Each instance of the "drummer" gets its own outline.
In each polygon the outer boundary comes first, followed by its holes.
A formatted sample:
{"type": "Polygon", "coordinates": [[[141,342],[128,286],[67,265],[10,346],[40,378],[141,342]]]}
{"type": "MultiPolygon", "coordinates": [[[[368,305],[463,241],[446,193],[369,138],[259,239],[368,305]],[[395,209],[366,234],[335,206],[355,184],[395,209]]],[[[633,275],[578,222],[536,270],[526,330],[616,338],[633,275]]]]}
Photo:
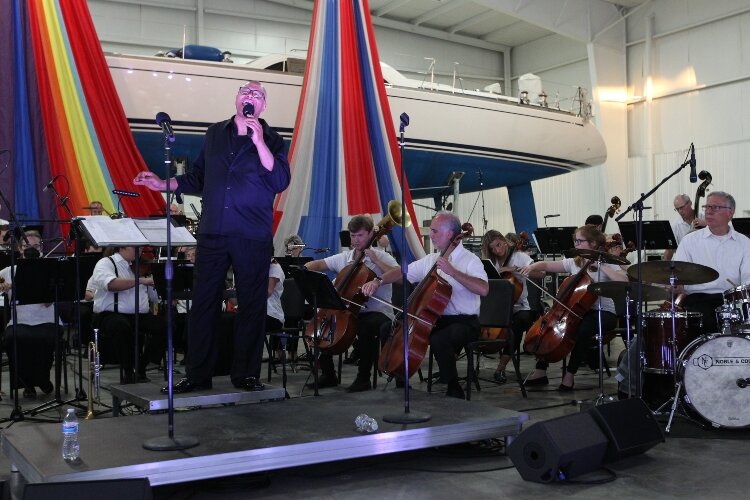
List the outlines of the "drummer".
{"type": "MultiPolygon", "coordinates": [[[[561,383],[557,389],[562,392],[574,391],[574,377],[579,366],[587,357],[591,340],[599,329],[599,309],[601,309],[602,332],[608,332],[614,329],[616,325],[616,316],[614,303],[611,298],[601,297],[584,316],[579,326],[574,348],[571,352],[569,361],[561,383]]],[[[526,276],[539,271],[577,274],[587,261],[580,256],[575,258],[567,258],[561,261],[540,261],[520,269],[520,272],[526,276]]],[[[605,235],[593,226],[586,225],[578,228],[575,232],[574,239],[575,249],[581,251],[588,251],[597,250],[605,244],[605,235]]],[[[616,264],[603,264],[595,271],[589,266],[588,275],[594,282],[605,281],[627,281],[627,275],[616,264]]],[[[524,385],[531,386],[541,386],[549,383],[546,373],[548,362],[538,361],[535,370],[528,377],[524,385]]]]}
{"type": "Polygon", "coordinates": [[[703,284],[684,286],[678,286],[677,293],[687,294],[682,303],[685,310],[702,312],[704,332],[719,332],[715,312],[723,303],[723,292],[731,288],[750,283],[750,239],[732,228],[729,224],[735,212],[736,204],[734,197],[726,192],[714,191],[707,196],[704,207],[706,227],[688,234],[681,240],[673,260],[695,263],[710,267],[718,272],[719,276],[716,280],[703,284]]]}

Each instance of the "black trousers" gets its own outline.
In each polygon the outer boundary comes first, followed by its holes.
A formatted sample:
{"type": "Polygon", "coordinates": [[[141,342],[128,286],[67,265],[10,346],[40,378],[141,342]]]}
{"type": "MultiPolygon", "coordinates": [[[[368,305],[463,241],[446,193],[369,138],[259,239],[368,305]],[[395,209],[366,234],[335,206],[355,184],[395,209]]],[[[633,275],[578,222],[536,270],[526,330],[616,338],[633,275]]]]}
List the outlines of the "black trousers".
{"type": "Polygon", "coordinates": [[[507,344],[503,349],[502,354],[507,355],[512,355],[519,350],[522,338],[524,333],[534,322],[534,316],[531,310],[519,310],[512,315],[511,327],[513,334],[513,342],[507,344]]]}
{"type": "MultiPolygon", "coordinates": [[[[99,349],[103,363],[119,362],[125,373],[127,380],[135,368],[135,345],[134,341],[135,323],[135,314],[126,314],[107,311],[95,314],[92,323],[94,328],[99,328],[99,349]]],[[[166,349],[166,323],[164,317],[143,313],[139,317],[139,373],[143,373],[148,362],[159,364],[166,349]]]]}
{"type": "Polygon", "coordinates": [[[455,315],[451,316],[442,316],[437,322],[430,335],[430,349],[436,360],[440,371],[440,380],[447,384],[454,384],[458,382],[458,375],[456,365],[456,357],[467,344],[477,340],[480,334],[480,326],[477,316],[469,315],[455,315]]]}
{"type": "MultiPolygon", "coordinates": [[[[358,373],[357,377],[363,379],[368,379],[370,375],[372,366],[379,351],[380,343],[387,333],[387,329],[390,325],[391,321],[385,314],[378,312],[372,312],[370,313],[359,313],[357,321],[357,348],[359,352],[358,373]]],[[[326,375],[335,375],[333,356],[329,354],[320,354],[320,364],[321,372],[326,375]]]]}
{"type": "Polygon", "coordinates": [[[56,335],[62,335],[62,328],[52,323],[47,323],[33,326],[20,324],[16,326],[16,344],[17,360],[14,354],[14,347],[13,342],[14,338],[12,324],[5,329],[4,345],[9,361],[9,370],[12,389],[16,387],[15,371],[16,361],[18,362],[18,387],[31,388],[50,382],[50,371],[52,366],[56,335]]]}
{"type": "Polygon", "coordinates": [[[186,366],[187,378],[200,383],[212,378],[218,354],[218,328],[226,274],[231,264],[234,273],[238,305],[234,326],[233,344],[234,348],[230,376],[234,383],[251,376],[259,379],[264,346],[268,277],[272,248],[271,242],[264,242],[232,237],[203,235],[198,237],[194,275],[193,303],[189,317],[188,353],[186,366]]]}
{"type": "MultiPolygon", "coordinates": [[[[580,365],[587,360],[592,338],[598,333],[599,329],[598,317],[599,315],[599,310],[591,310],[584,315],[579,327],[576,336],[575,344],[570,354],[566,369],[567,373],[576,374],[580,365]]],[[[602,333],[606,333],[612,330],[616,327],[617,321],[616,315],[607,311],[602,311],[602,333]]],[[[543,361],[537,361],[536,366],[537,369],[546,370],[550,363],[543,361]]]]}

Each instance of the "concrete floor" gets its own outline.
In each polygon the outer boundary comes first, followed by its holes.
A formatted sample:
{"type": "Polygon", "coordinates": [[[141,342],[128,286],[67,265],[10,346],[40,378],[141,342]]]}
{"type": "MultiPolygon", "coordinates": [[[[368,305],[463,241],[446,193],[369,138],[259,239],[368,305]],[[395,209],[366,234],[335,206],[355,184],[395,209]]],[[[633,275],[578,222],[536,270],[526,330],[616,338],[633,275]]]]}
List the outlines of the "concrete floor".
{"type": "MultiPolygon", "coordinates": [[[[750,457],[750,448],[745,441],[748,431],[704,431],[681,419],[675,425],[673,433],[684,437],[672,437],[643,454],[616,462],[609,467],[616,475],[615,480],[601,484],[540,484],[523,480],[505,455],[500,442],[491,441],[281,470],[265,473],[154,488],[154,499],[207,499],[282,498],[291,494],[314,498],[360,498],[370,500],[374,497],[452,499],[468,494],[472,498],[537,498],[541,496],[573,494],[580,498],[696,498],[700,497],[725,498],[744,496],[750,484],[746,470],[750,457]]],[[[480,392],[472,391],[472,399],[527,413],[530,418],[528,426],[538,421],[578,412],[580,408],[575,400],[590,400],[598,394],[598,374],[587,367],[580,370],[576,378],[576,392],[563,394],[555,390],[561,379],[560,364],[550,367],[550,386],[529,392],[528,399],[523,399],[515,381],[502,386],[485,381],[480,392]]],[[[24,479],[11,471],[11,465],[5,456],[0,456],[0,477],[10,488],[13,498],[21,498],[24,479]]],[[[309,397],[313,391],[302,388],[310,371],[289,372],[288,390],[292,398],[309,397]]],[[[323,398],[335,398],[354,378],[356,366],[344,364],[342,386],[320,390],[323,398]]],[[[12,409],[8,388],[7,366],[2,375],[0,418],[7,417],[12,409]]],[[[494,357],[482,359],[481,377],[491,378],[496,361],[494,357]]],[[[118,377],[115,367],[103,370],[103,387],[118,377]]],[[[533,366],[533,357],[525,355],[521,357],[521,371],[525,376],[533,366]]],[[[608,479],[607,475],[599,473],[575,479],[594,483],[608,479]]],[[[613,366],[622,347],[615,340],[608,362],[613,366]]],[[[605,376],[604,393],[613,394],[616,390],[614,379],[605,376]]],[[[411,384],[413,390],[426,391],[427,384],[414,377],[411,384]]],[[[23,409],[30,409],[42,402],[21,398],[23,409]]],[[[65,411],[61,408],[41,415],[57,419],[65,411]]],[[[155,370],[148,373],[153,380],[161,377],[163,373],[155,370]]],[[[103,389],[103,401],[108,404],[112,398],[103,389]]],[[[459,372],[465,372],[465,362],[459,360],[459,372]]],[[[386,379],[380,378],[377,390],[382,390],[386,379]]],[[[280,384],[280,375],[274,375],[273,383],[280,384]]],[[[433,390],[443,391],[444,387],[437,383],[433,390]]],[[[71,355],[67,364],[77,364],[71,355]]],[[[72,370],[68,369],[72,392],[72,370]]],[[[396,390],[392,385],[386,390],[396,390]]]]}

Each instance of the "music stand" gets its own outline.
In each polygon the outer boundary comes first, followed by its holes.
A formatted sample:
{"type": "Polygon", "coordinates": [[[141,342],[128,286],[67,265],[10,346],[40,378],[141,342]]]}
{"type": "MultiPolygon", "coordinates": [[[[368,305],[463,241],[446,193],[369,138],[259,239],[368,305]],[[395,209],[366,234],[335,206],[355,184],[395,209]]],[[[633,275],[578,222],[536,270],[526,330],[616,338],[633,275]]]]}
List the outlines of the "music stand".
{"type": "MultiPolygon", "coordinates": [[[[673,249],[677,248],[677,241],[669,222],[665,220],[657,221],[642,221],[643,232],[642,247],[640,250],[654,250],[673,249]]],[[[627,245],[631,242],[635,243],[637,241],[636,234],[636,222],[632,221],[620,221],[619,225],[623,242],[627,245]]]]}
{"type": "Polygon", "coordinates": [[[573,237],[576,227],[571,226],[569,227],[559,227],[539,228],[535,230],[533,234],[537,247],[542,254],[551,254],[554,261],[557,254],[562,255],[564,251],[574,247],[573,237]]]}
{"type": "Polygon", "coordinates": [[[734,230],[746,236],[750,236],[750,218],[734,218],[731,220],[731,224],[734,230]]]}
{"type": "Polygon", "coordinates": [[[311,262],[314,258],[310,257],[304,257],[282,256],[280,257],[275,257],[275,259],[281,266],[286,278],[293,279],[295,274],[301,270],[307,262],[311,262]]]}
{"type": "MultiPolygon", "coordinates": [[[[15,299],[19,305],[53,303],[55,325],[59,327],[58,320],[59,315],[58,302],[71,302],[83,299],[82,293],[85,289],[85,280],[79,277],[79,283],[76,287],[76,273],[75,260],[67,258],[55,259],[19,259],[17,263],[16,276],[16,295],[15,299]],[[80,290],[81,296],[77,296],[76,290],[80,290]]],[[[77,396],[67,401],[62,401],[60,389],[62,364],[59,328],[55,337],[55,398],[29,411],[32,416],[44,411],[77,402],[77,396]]],[[[93,274],[93,267],[91,259],[86,259],[82,261],[93,274]]]]}
{"type": "MultiPolygon", "coordinates": [[[[173,270],[174,274],[172,284],[173,288],[173,299],[188,300],[192,299],[193,276],[194,264],[185,260],[175,260],[173,270]]],[[[151,271],[153,276],[155,289],[160,297],[165,297],[167,284],[165,272],[166,266],[166,262],[155,262],[151,264],[151,271]]]]}
{"type": "MultiPolygon", "coordinates": [[[[318,369],[316,364],[318,360],[320,352],[319,345],[319,340],[322,335],[318,331],[317,317],[319,308],[338,310],[344,310],[346,307],[338,292],[326,274],[319,272],[309,270],[303,266],[302,270],[294,275],[294,279],[298,286],[300,291],[307,302],[312,305],[314,311],[313,322],[313,330],[314,334],[313,343],[314,347],[312,372],[314,377],[314,395],[318,397],[318,369]]],[[[335,330],[335,323],[331,327],[331,331],[335,330]]]]}
{"type": "Polygon", "coordinates": [[[484,266],[485,271],[487,275],[488,279],[502,279],[502,278],[492,262],[488,259],[481,259],[484,266]]]}

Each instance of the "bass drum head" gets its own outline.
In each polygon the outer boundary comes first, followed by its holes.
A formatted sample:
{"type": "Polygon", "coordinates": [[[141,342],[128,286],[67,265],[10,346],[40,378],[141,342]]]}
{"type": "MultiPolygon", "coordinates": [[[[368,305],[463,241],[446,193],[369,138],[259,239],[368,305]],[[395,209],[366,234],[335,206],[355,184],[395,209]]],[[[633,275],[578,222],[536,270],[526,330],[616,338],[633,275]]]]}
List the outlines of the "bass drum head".
{"type": "Polygon", "coordinates": [[[688,346],[682,356],[683,376],[685,392],[685,400],[692,409],[715,426],[731,428],[740,428],[750,426],[750,387],[740,388],[737,383],[738,379],[750,379],[750,338],[727,335],[701,337],[688,346]]]}

